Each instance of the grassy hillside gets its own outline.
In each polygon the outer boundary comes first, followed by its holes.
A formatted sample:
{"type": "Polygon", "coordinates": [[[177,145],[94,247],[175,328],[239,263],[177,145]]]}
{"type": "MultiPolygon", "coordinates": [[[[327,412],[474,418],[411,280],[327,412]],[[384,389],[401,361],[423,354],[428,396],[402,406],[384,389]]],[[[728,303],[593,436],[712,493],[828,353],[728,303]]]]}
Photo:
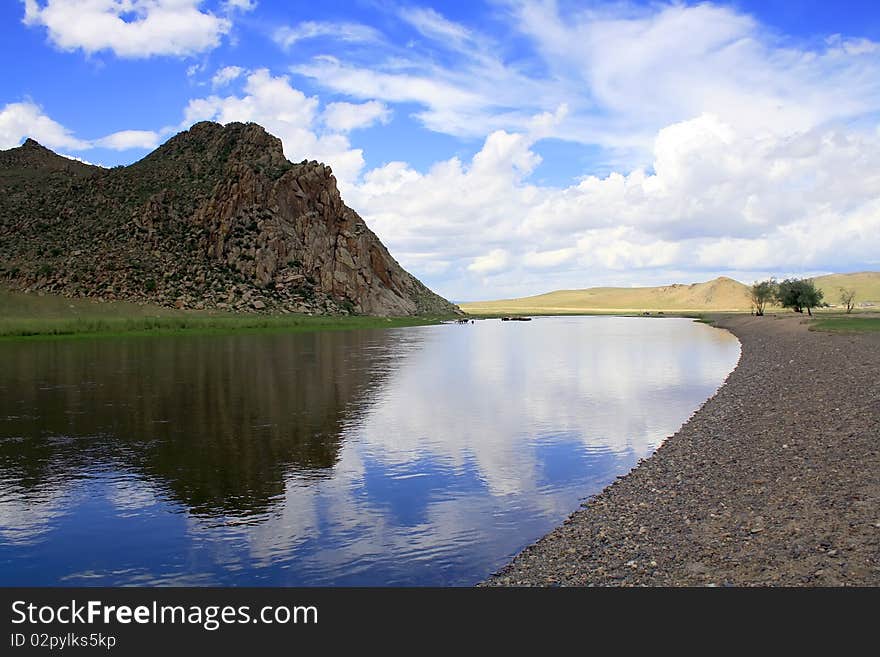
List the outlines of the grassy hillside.
{"type": "Polygon", "coordinates": [[[150,317],[184,317],[191,313],[148,304],[140,304],[121,302],[100,302],[88,299],[73,299],[55,295],[26,294],[0,289],[0,322],[29,319],[50,321],[55,320],[129,318],[150,317]]]}
{"type": "Polygon", "coordinates": [[[708,282],[639,288],[593,288],[578,290],[563,290],[535,296],[508,300],[466,303],[459,304],[463,311],[474,314],[492,314],[507,313],[516,314],[648,311],[735,311],[748,310],[750,306],[747,286],[727,277],[720,277],[708,282]]]}
{"type": "Polygon", "coordinates": [[[872,303],[880,307],[880,272],[862,272],[849,274],[833,274],[814,278],[815,283],[823,292],[825,301],[831,304],[839,304],[840,287],[856,290],[856,304],[872,303]]]}
{"type": "MultiPolygon", "coordinates": [[[[727,277],[720,277],[710,281],[686,285],[678,284],[658,287],[626,288],[609,287],[557,291],[529,297],[495,301],[484,301],[459,304],[463,311],[473,314],[547,314],[621,312],[721,312],[750,310],[749,286],[727,277]]],[[[814,278],[828,304],[839,304],[840,287],[856,289],[856,304],[872,303],[880,306],[880,272],[864,272],[851,274],[833,274],[814,278]]]]}

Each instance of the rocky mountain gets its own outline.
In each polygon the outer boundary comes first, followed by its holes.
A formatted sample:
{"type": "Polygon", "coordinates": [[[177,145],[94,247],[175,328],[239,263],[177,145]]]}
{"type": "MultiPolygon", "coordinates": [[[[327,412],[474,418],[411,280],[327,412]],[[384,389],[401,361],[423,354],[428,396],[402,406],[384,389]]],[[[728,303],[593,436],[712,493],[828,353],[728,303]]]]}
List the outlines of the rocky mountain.
{"type": "Polygon", "coordinates": [[[281,141],[256,124],[202,122],[177,135],[135,165],[105,169],[63,158],[29,139],[22,146],[0,152],[0,279],[13,289],[116,300],[147,301],[167,306],[259,312],[351,313],[382,315],[447,314],[461,312],[402,269],[357,213],[343,203],[330,168],[315,161],[289,162],[283,155],[281,141]]]}

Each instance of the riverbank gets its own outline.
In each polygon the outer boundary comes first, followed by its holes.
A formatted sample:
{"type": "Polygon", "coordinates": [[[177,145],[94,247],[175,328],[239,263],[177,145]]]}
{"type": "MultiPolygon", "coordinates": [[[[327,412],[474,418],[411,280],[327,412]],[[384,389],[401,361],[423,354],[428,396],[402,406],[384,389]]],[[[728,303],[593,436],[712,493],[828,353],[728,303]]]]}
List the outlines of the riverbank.
{"type": "Polygon", "coordinates": [[[422,317],[331,316],[244,314],[177,310],[146,304],[135,304],[123,302],[99,302],[87,299],[72,299],[50,295],[42,296],[21,294],[0,290],[0,341],[17,340],[89,338],[99,337],[150,336],[189,334],[196,335],[265,332],[302,332],[403,327],[433,324],[444,318],[422,317]]]}
{"type": "Polygon", "coordinates": [[[546,586],[551,585],[806,585],[811,586],[880,585],[880,363],[880,332],[834,334],[809,330],[800,316],[754,317],[741,315],[717,318],[715,324],[736,334],[742,345],[741,361],[718,392],[648,459],[591,499],[561,526],[519,554],[484,585],[546,586]]]}
{"type": "Polygon", "coordinates": [[[443,318],[415,317],[399,317],[389,318],[366,316],[255,316],[236,317],[174,317],[99,319],[80,319],[64,321],[29,320],[0,320],[0,341],[120,337],[166,336],[173,335],[210,335],[272,332],[285,333],[297,333],[334,330],[379,329],[428,325],[438,323],[443,318]]]}

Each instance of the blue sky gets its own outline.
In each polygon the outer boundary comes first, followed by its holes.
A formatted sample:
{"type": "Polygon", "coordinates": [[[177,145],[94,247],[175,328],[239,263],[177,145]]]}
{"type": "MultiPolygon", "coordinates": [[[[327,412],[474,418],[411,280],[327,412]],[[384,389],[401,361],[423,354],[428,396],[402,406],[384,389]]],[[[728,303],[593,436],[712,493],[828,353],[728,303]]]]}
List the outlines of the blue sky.
{"type": "Polygon", "coordinates": [[[289,159],[322,159],[333,166],[346,202],[363,215],[402,264],[439,292],[457,300],[523,295],[561,288],[697,281],[723,273],[747,281],[763,276],[880,269],[880,10],[872,2],[769,1],[724,3],[507,0],[420,3],[377,0],[314,3],[261,0],[29,0],[1,5],[3,77],[0,81],[0,148],[14,147],[30,135],[57,152],[107,166],[131,163],[195,120],[254,120],[282,138],[289,159]]]}

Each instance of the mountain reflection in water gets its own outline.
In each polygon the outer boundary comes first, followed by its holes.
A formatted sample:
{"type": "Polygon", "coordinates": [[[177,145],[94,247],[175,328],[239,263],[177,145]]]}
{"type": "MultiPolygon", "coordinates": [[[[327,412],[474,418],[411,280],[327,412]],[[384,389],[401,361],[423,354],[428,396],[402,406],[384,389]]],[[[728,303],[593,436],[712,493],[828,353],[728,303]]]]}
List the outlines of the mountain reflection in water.
{"type": "Polygon", "coordinates": [[[709,397],[736,363],[740,347],[731,335],[684,319],[592,318],[541,318],[529,323],[478,322],[474,325],[325,333],[23,342],[0,344],[0,584],[213,584],[218,585],[381,584],[468,584],[477,581],[573,511],[582,497],[595,492],[647,455],[709,397]]]}

